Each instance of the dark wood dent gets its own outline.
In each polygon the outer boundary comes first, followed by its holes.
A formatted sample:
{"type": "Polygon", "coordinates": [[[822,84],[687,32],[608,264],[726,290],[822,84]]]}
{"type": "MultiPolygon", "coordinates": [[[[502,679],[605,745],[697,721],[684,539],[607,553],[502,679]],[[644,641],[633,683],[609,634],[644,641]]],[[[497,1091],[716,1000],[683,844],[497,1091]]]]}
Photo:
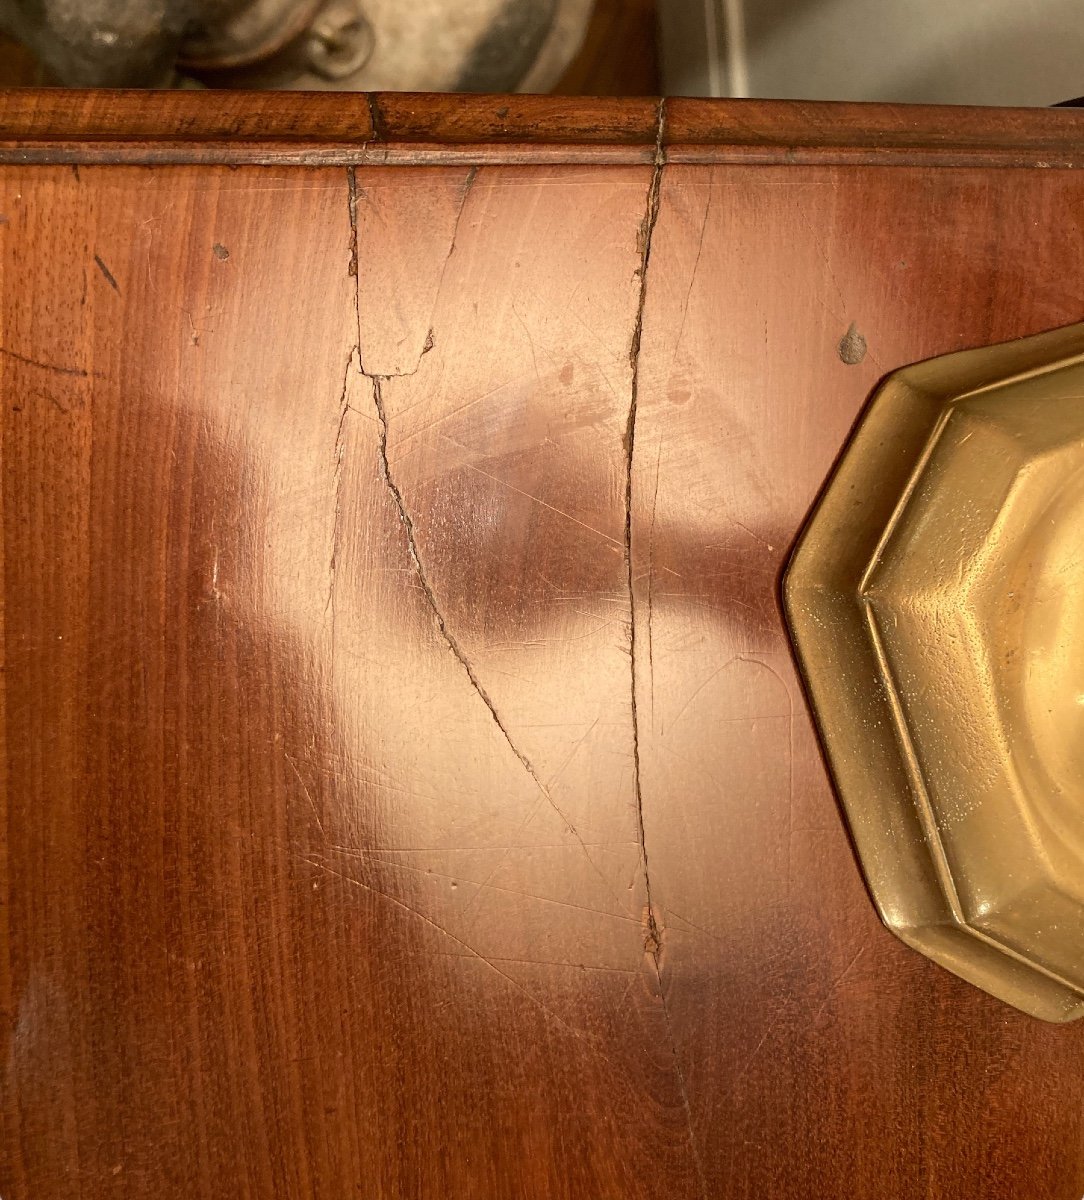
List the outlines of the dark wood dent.
{"type": "Polygon", "coordinates": [[[454,162],[649,163],[660,136],[669,162],[1025,167],[1066,169],[1084,166],[1084,114],[1074,109],[997,109],[812,102],[666,100],[520,96],[439,96],[393,93],[348,95],[220,92],[70,92],[30,89],[0,93],[0,161],[18,163],[76,162],[165,164],[171,162],[306,165],[434,164],[454,162]]]}

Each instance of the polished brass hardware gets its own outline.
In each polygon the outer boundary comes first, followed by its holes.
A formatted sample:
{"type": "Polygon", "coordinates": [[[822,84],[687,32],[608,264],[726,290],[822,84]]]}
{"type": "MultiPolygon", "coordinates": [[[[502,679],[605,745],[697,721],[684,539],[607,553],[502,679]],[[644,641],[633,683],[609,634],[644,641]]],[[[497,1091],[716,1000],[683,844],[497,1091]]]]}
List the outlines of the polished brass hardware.
{"type": "Polygon", "coordinates": [[[847,447],[797,547],[783,586],[788,620],[821,736],[872,895],[883,919],[903,940],[963,978],[1039,1018],[1062,1022],[1084,1015],[1084,324],[1038,336],[928,361],[893,373],[878,390],[847,447]]]}

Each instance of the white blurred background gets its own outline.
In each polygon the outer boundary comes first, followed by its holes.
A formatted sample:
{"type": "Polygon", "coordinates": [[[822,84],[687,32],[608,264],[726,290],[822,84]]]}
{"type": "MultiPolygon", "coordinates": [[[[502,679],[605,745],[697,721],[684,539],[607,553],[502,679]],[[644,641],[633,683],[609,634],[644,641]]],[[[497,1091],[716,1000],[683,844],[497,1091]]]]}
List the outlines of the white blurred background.
{"type": "Polygon", "coordinates": [[[1084,96],[1084,0],[658,0],[661,77],[665,94],[1042,106],[1084,96]]]}

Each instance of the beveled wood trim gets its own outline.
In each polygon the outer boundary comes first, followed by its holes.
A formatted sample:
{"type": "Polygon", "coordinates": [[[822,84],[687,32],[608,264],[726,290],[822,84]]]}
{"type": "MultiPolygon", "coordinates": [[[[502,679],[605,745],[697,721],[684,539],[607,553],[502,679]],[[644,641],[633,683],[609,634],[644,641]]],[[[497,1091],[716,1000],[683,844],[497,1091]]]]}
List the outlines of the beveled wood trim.
{"type": "Polygon", "coordinates": [[[650,99],[385,94],[23,90],[0,92],[0,163],[64,163],[336,165],[516,162],[822,164],[1068,168],[1084,167],[1084,111],[1073,109],[1009,109],[751,100],[650,99]]]}

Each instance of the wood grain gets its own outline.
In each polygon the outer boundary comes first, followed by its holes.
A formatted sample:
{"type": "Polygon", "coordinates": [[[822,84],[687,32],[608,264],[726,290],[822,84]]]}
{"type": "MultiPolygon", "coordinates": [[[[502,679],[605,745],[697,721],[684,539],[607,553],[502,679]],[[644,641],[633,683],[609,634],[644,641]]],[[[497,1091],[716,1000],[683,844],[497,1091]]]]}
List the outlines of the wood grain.
{"type": "MultiPolygon", "coordinates": [[[[916,358],[1079,321],[1083,181],[1075,171],[902,166],[489,163],[465,140],[443,166],[5,165],[0,171],[3,632],[0,879],[0,1194],[8,1200],[324,1197],[957,1198],[1060,1200],[1084,1192],[1084,1028],[1044,1026],[975,991],[908,950],[878,924],[851,854],[787,648],[776,597],[781,564],[850,426],[880,375],[916,358]]],[[[143,134],[102,119],[89,133],[137,148],[143,134]]],[[[78,145],[80,116],[62,130],[56,111],[37,134],[78,145]]],[[[314,111],[295,114],[290,145],[314,111]]]]}
{"type": "Polygon", "coordinates": [[[402,93],[365,94],[290,93],[21,90],[0,91],[0,163],[306,165],[628,164],[857,165],[1078,169],[1084,165],[1084,111],[1077,109],[1009,109],[782,101],[517,96],[439,96],[402,93]]]}

